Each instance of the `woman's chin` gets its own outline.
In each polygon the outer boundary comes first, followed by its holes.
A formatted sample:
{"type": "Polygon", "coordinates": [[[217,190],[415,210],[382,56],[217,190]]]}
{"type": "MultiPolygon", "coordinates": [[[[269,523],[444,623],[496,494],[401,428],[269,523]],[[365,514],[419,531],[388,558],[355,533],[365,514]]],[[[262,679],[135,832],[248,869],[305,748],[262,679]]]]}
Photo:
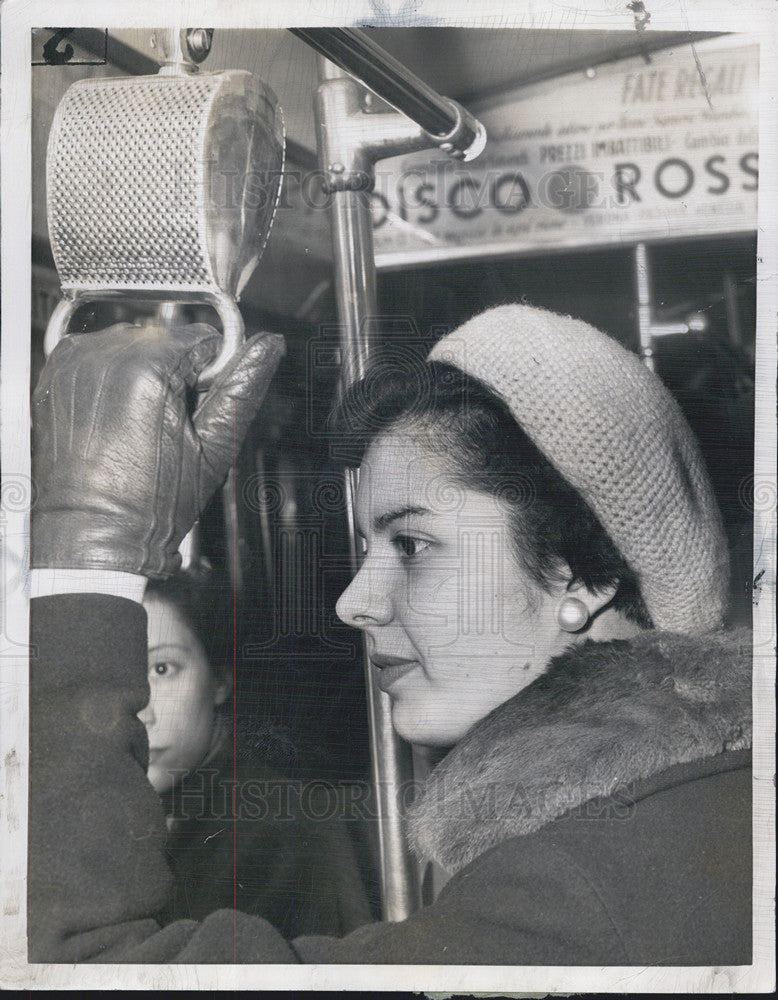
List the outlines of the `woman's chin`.
{"type": "Polygon", "coordinates": [[[149,767],[147,773],[148,780],[156,792],[161,795],[170,790],[174,783],[173,778],[167,771],[152,764],[149,767]]]}
{"type": "Polygon", "coordinates": [[[414,744],[431,747],[451,747],[463,736],[469,727],[465,725],[457,726],[456,720],[440,718],[432,719],[427,715],[406,705],[400,700],[392,700],[392,723],[395,730],[403,739],[414,744]]]}

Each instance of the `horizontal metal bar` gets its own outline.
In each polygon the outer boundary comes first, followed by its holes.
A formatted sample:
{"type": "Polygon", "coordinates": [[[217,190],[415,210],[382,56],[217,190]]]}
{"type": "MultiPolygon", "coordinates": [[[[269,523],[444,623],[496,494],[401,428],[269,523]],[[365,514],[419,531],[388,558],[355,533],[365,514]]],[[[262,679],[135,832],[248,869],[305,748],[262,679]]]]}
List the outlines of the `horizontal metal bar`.
{"type": "MultiPolygon", "coordinates": [[[[459,124],[455,105],[417,77],[364,33],[356,29],[338,28],[315,28],[307,29],[291,28],[290,31],[332,62],[355,77],[381,98],[414,121],[432,135],[440,137],[450,135],[459,124]]],[[[474,132],[465,142],[464,148],[468,148],[475,140],[476,136],[474,132]]]]}

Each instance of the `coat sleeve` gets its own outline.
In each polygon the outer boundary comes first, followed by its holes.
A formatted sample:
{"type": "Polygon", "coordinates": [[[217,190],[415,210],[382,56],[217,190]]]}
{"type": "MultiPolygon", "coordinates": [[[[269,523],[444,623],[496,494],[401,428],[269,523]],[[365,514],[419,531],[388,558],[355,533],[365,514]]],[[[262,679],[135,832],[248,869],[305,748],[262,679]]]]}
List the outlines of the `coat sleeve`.
{"type": "Polygon", "coordinates": [[[354,964],[493,965],[591,965],[602,966],[631,964],[626,950],[590,878],[565,852],[546,842],[525,847],[515,841],[486,853],[451,879],[433,904],[421,909],[402,922],[364,925],[342,939],[307,937],[294,940],[296,954],[305,962],[354,964]]]}
{"type": "Polygon", "coordinates": [[[164,853],[166,830],[161,803],[146,777],[147,745],[145,730],[136,714],[148,701],[146,619],[142,606],[122,598],[81,594],[40,598],[31,601],[30,772],[28,880],[28,937],[30,962],[130,961],[135,962],[295,962],[295,953],[266,920],[220,910],[201,924],[181,920],[160,930],[153,917],[165,904],[171,880],[164,853]]]}

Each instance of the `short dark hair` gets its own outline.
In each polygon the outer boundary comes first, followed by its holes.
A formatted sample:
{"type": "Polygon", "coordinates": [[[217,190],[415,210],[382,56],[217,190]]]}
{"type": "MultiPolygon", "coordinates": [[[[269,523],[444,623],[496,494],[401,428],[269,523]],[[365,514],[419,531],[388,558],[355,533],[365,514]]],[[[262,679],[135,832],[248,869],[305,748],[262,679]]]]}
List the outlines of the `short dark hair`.
{"type": "Polygon", "coordinates": [[[645,629],[653,626],[636,578],[587,502],[555,469],[513,418],[506,404],[479,380],[446,363],[414,359],[405,367],[396,363],[378,364],[344,393],[332,418],[350,461],[359,464],[373,439],[401,424],[444,458],[456,483],[499,498],[508,507],[516,555],[532,579],[546,591],[558,580],[560,563],[568,564],[574,579],[594,591],[617,587],[611,606],[645,629]]]}
{"type": "Polygon", "coordinates": [[[165,581],[150,580],[146,589],[146,597],[158,599],[172,606],[193,631],[205,650],[211,670],[218,682],[231,678],[234,644],[233,590],[226,574],[216,569],[200,570],[179,570],[165,581]]]}

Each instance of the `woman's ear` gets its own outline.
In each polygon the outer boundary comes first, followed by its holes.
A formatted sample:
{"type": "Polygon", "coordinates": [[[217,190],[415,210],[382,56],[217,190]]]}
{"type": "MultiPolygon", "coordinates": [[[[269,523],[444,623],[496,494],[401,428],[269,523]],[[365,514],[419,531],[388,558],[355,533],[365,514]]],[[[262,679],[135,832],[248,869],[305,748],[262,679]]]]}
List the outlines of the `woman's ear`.
{"type": "Polygon", "coordinates": [[[232,680],[226,672],[220,672],[216,674],[220,679],[214,690],[214,706],[221,706],[229,697],[232,690],[232,680]]]}
{"type": "Polygon", "coordinates": [[[579,581],[568,584],[565,597],[574,597],[585,605],[589,613],[589,617],[593,618],[601,611],[611,603],[618,590],[618,584],[611,584],[593,591],[583,583],[579,581]]]}
{"type": "Polygon", "coordinates": [[[564,564],[561,568],[562,572],[561,585],[557,591],[556,622],[561,632],[582,635],[593,638],[592,627],[601,612],[605,610],[613,599],[618,589],[618,585],[611,585],[595,590],[590,588],[580,580],[575,580],[568,566],[564,564]]]}
{"type": "Polygon", "coordinates": [[[619,584],[609,585],[596,590],[589,589],[582,581],[575,579],[567,563],[562,561],[558,568],[560,586],[558,590],[560,607],[568,598],[574,598],[585,606],[589,619],[593,618],[602,610],[608,606],[615,596],[619,584]]]}

